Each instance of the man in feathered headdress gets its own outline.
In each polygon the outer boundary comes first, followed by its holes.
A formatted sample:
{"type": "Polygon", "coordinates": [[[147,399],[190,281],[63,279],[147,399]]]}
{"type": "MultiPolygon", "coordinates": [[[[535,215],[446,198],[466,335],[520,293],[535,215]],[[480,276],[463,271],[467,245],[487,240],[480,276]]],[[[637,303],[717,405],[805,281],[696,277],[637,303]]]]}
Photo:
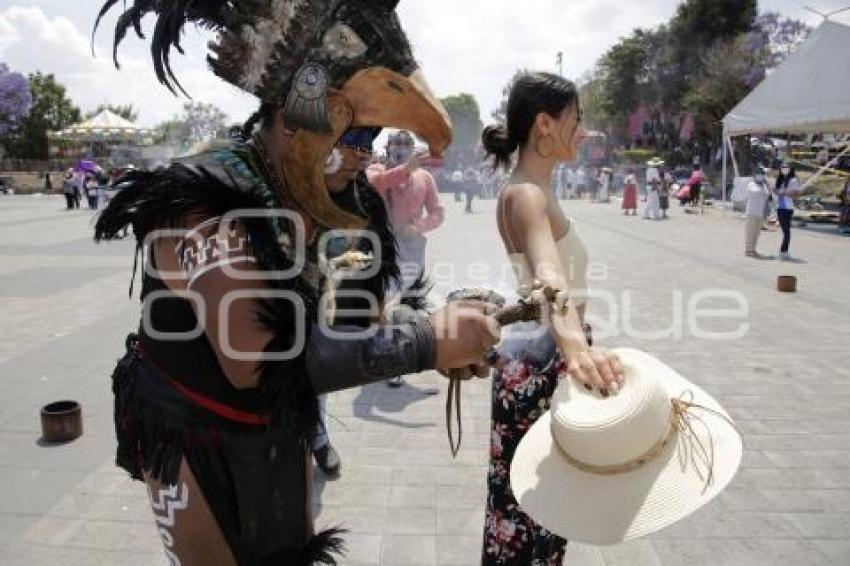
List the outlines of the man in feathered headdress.
{"type": "MultiPolygon", "coordinates": [[[[159,531],[171,564],[284,565],[333,564],[340,546],[339,531],[313,532],[309,491],[309,451],[319,419],[317,395],[432,368],[457,368],[479,363],[486,349],[497,340],[495,325],[479,305],[452,305],[429,316],[410,314],[364,334],[357,325],[345,325],[334,294],[347,278],[364,279],[370,306],[379,304],[388,279],[396,272],[392,239],[386,237],[386,209],[365,210],[330,196],[325,175],[334,146],[345,132],[356,127],[397,127],[417,133],[437,156],[450,144],[451,128],[446,112],[429,91],[395,13],[396,0],[134,0],[119,17],[115,35],[115,49],[131,27],[142,37],[142,18],[151,12],[157,16],[151,40],[156,75],[170,90],[181,88],[168,63],[172,48],[179,50],[183,27],[189,22],[218,32],[208,62],[217,76],[262,99],[261,109],[246,125],[249,142],[176,161],[166,169],[130,172],[119,181],[120,191],[97,221],[96,239],[115,239],[128,224],[133,227],[143,261],[143,316],[138,335],[128,337],[128,350],[113,374],[118,465],[148,485],[159,531]],[[365,240],[372,244],[330,251],[335,244],[365,240]]],[[[117,3],[107,0],[97,21],[117,3]]]]}

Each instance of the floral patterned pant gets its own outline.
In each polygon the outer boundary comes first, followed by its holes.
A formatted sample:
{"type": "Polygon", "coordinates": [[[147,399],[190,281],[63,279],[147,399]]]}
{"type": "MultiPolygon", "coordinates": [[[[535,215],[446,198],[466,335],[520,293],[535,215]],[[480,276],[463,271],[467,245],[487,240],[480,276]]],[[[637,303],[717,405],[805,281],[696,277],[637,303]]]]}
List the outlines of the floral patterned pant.
{"type": "Polygon", "coordinates": [[[536,523],[520,509],[509,485],[510,465],[516,448],[526,432],[549,408],[559,377],[566,377],[566,364],[558,355],[545,368],[539,369],[530,361],[522,358],[505,361],[494,373],[492,395],[491,455],[488,477],[488,494],[485,520],[482,565],[557,566],[563,563],[567,541],[550,533],[536,523]]]}

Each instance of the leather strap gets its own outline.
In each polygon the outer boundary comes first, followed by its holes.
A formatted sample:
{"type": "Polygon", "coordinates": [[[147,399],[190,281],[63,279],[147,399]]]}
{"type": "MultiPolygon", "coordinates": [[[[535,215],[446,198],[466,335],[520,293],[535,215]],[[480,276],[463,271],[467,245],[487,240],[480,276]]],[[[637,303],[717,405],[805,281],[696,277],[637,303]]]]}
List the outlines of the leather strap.
{"type": "Polygon", "coordinates": [[[461,446],[462,435],[461,404],[461,379],[450,375],[448,380],[450,380],[447,394],[446,409],[446,420],[448,439],[452,456],[456,458],[461,446]],[[457,433],[457,440],[455,443],[452,426],[452,418],[453,406],[456,413],[457,433]]]}

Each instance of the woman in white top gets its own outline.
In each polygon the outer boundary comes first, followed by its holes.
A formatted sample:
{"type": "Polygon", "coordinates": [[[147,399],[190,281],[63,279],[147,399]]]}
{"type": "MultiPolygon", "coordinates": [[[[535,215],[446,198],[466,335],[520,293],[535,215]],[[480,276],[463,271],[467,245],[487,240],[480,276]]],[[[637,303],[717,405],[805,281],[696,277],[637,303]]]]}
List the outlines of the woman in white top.
{"type": "Polygon", "coordinates": [[[755,172],[753,180],[748,184],[745,217],[745,255],[759,260],[765,257],[757,252],[757,244],[765,218],[765,211],[767,202],[770,195],[770,191],[764,170],[760,168],[755,172]]]}
{"type": "Polygon", "coordinates": [[[780,259],[785,260],[790,260],[791,258],[789,251],[791,236],[791,227],[794,211],[794,197],[798,195],[800,191],[800,184],[796,176],[795,170],[786,163],[783,163],[776,183],[775,192],[777,199],[777,215],[783,234],[783,238],[780,251],[780,259]]]}
{"type": "Polygon", "coordinates": [[[507,167],[518,150],[517,164],[498,200],[497,223],[508,255],[516,270],[521,294],[528,294],[536,282],[560,291],[560,302],[548,309],[545,325],[537,325],[505,338],[499,350],[501,361],[493,376],[491,451],[482,561],[484,565],[562,564],[566,541],[547,532],[521,511],[509,486],[509,468],[515,450],[524,433],[548,408],[559,379],[576,379],[598,395],[606,397],[617,392],[622,385],[623,369],[617,357],[590,348],[589,331],[584,325],[587,253],[574,224],[562,211],[551,186],[552,171],[559,161],[574,161],[586,133],[581,125],[577,91],[571,82],[549,73],[528,73],[519,77],[512,87],[507,107],[507,125],[486,127],[482,143],[488,154],[495,156],[495,165],[507,167]]]}
{"type": "Polygon", "coordinates": [[[659,164],[664,164],[660,161],[653,160],[647,163],[649,166],[646,172],[647,196],[644,208],[643,219],[659,220],[661,211],[660,204],[660,197],[659,192],[662,181],[660,172],[658,168],[659,164]]]}

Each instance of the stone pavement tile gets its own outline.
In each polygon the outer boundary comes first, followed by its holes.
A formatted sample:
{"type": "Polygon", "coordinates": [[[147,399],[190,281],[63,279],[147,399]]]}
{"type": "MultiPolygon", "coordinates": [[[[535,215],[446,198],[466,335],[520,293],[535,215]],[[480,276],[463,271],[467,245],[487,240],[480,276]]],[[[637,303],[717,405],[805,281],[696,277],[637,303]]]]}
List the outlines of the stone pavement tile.
{"type": "Polygon", "coordinates": [[[150,552],[129,552],[125,550],[107,550],[88,548],[80,548],[58,547],[28,544],[13,544],[4,548],[0,556],[0,566],[53,566],[57,565],[68,566],[114,566],[119,564],[123,566],[153,566],[163,564],[165,559],[162,551],[150,552]]]}
{"type": "Polygon", "coordinates": [[[850,513],[850,490],[840,489],[825,489],[823,490],[763,490],[763,494],[767,501],[760,509],[770,511],[797,512],[841,512],[850,513]]]}
{"type": "MultiPolygon", "coordinates": [[[[60,471],[67,470],[90,470],[92,466],[92,454],[99,453],[103,445],[113,443],[113,436],[104,436],[98,432],[92,433],[85,433],[80,437],[72,442],[60,444],[52,444],[40,442],[40,433],[36,435],[29,433],[9,433],[0,431],[0,436],[3,440],[0,450],[0,466],[26,467],[31,469],[60,471]]],[[[33,416],[34,421],[37,416],[37,411],[33,416]]]]}
{"type": "Polygon", "coordinates": [[[436,509],[432,508],[390,508],[386,510],[387,519],[382,532],[386,535],[435,535],[437,530],[437,522],[436,509]]]}
{"type": "Polygon", "coordinates": [[[437,509],[437,535],[443,535],[474,536],[482,536],[484,521],[484,507],[482,506],[476,509],[459,509],[443,508],[437,509]]]}
{"type": "Polygon", "coordinates": [[[319,485],[321,489],[315,489],[313,496],[313,501],[332,506],[351,506],[386,507],[389,501],[390,483],[380,484],[348,484],[336,481],[330,481],[319,485]]]}
{"type": "Polygon", "coordinates": [[[840,468],[847,469],[850,474],[850,450],[807,450],[803,451],[765,451],[763,454],[765,458],[773,467],[782,468],[840,468]]]}
{"type": "Polygon", "coordinates": [[[435,507],[437,500],[437,485],[393,485],[390,492],[389,503],[390,507],[399,508],[435,507]]]}
{"type": "Polygon", "coordinates": [[[384,532],[388,519],[387,509],[383,507],[362,507],[348,506],[314,505],[314,514],[318,528],[339,527],[347,529],[350,533],[361,534],[380,534],[384,532]]]}
{"type": "Polygon", "coordinates": [[[438,468],[437,484],[443,486],[462,486],[476,488],[486,486],[486,473],[482,473],[481,467],[457,466],[446,466],[438,468]]]}
{"type": "Polygon", "coordinates": [[[785,489],[745,489],[731,488],[718,495],[715,501],[725,510],[734,511],[803,511],[820,509],[821,504],[812,491],[804,491],[785,489]]]}
{"type": "Polygon", "coordinates": [[[804,541],[775,539],[754,540],[750,539],[681,539],[677,540],[653,540],[652,544],[663,566],[825,566],[829,564],[823,555],[812,545],[804,541]]]}
{"type": "Polygon", "coordinates": [[[67,494],[50,510],[46,516],[54,518],[72,518],[86,520],[97,520],[121,522],[137,522],[150,523],[152,519],[149,500],[146,493],[135,495],[116,495],[88,494],[80,492],[78,487],[72,492],[67,494]]]}
{"type": "Polygon", "coordinates": [[[481,562],[476,559],[481,552],[482,540],[480,536],[438,535],[436,540],[437,566],[468,566],[481,562]]]}
{"type": "Polygon", "coordinates": [[[605,561],[603,555],[603,551],[601,547],[572,542],[567,544],[565,563],[571,566],[605,566],[605,561]]]}
{"type": "Polygon", "coordinates": [[[841,435],[779,434],[751,434],[746,435],[746,443],[749,448],[763,450],[785,450],[792,451],[812,449],[818,450],[822,449],[827,450],[846,448],[848,444],[847,435],[841,435]]]}
{"type": "Polygon", "coordinates": [[[850,473],[845,469],[833,469],[825,468],[819,470],[819,475],[827,485],[827,487],[835,488],[850,489],[850,473]]]}
{"type": "Polygon", "coordinates": [[[819,551],[827,557],[825,564],[843,565],[850,564],[850,540],[845,539],[843,540],[828,539],[826,540],[819,540],[815,539],[807,541],[811,544],[819,551]]]}
{"type": "Polygon", "coordinates": [[[762,510],[752,511],[726,511],[714,501],[701,509],[696,513],[656,533],[654,537],[660,539],[703,538],[709,539],[720,538],[778,538],[782,537],[799,538],[799,532],[785,514],[766,512],[762,510]]]}
{"type": "Polygon", "coordinates": [[[124,550],[144,553],[160,547],[160,540],[153,521],[129,525],[125,522],[105,521],[86,519],[70,519],[45,516],[36,522],[24,533],[23,540],[28,543],[67,548],[82,548],[108,550],[124,550]]]}
{"type": "Polygon", "coordinates": [[[358,564],[375,566],[379,564],[382,540],[382,536],[378,535],[354,534],[348,533],[345,537],[345,554],[340,564],[358,564]]]}
{"type": "Polygon", "coordinates": [[[647,540],[636,540],[613,546],[600,548],[600,552],[606,566],[663,566],[651,542],[647,540]]]}
{"type": "Polygon", "coordinates": [[[344,473],[344,481],[346,485],[389,485],[391,481],[393,468],[389,465],[363,465],[358,464],[354,465],[346,466],[344,473]]]}
{"type": "Polygon", "coordinates": [[[484,465],[481,448],[474,449],[466,444],[461,447],[457,457],[452,457],[448,447],[444,448],[426,449],[399,449],[395,451],[394,465],[425,465],[447,467],[469,467],[484,465]]]}
{"type": "Polygon", "coordinates": [[[120,272],[124,274],[127,266],[101,267],[68,265],[58,266],[44,266],[28,268],[5,276],[0,276],[0,298],[32,298],[41,300],[48,296],[82,287],[93,279],[105,278],[120,272]]]}
{"type": "Polygon", "coordinates": [[[741,463],[741,468],[772,468],[774,467],[761,451],[745,449],[743,455],[741,463]]]}
{"type": "Polygon", "coordinates": [[[786,519],[798,529],[802,536],[808,539],[846,539],[850,534],[850,513],[790,513],[785,515],[786,519]]]}
{"type": "Polygon", "coordinates": [[[4,547],[20,540],[20,534],[26,530],[31,522],[37,518],[37,515],[31,515],[16,513],[10,513],[2,512],[0,515],[0,547],[4,547]]]}
{"type": "Polygon", "coordinates": [[[437,555],[436,548],[437,536],[405,535],[384,535],[382,542],[380,561],[380,566],[435,566],[437,562],[437,555]]]}
{"type": "MultiPolygon", "coordinates": [[[[437,487],[437,509],[474,509],[483,508],[487,492],[486,485],[477,487],[458,485],[449,486],[441,485],[437,487]]],[[[483,469],[482,474],[486,473],[483,469]]]]}
{"type": "Polygon", "coordinates": [[[748,468],[740,470],[733,481],[733,486],[742,489],[778,489],[782,488],[789,489],[826,489],[843,487],[839,478],[830,478],[824,470],[802,469],[776,469],[748,468]]]}
{"type": "Polygon", "coordinates": [[[64,493],[70,490],[86,476],[85,472],[73,470],[43,470],[0,466],[0,486],[2,486],[2,497],[0,497],[0,513],[44,514],[52,508],[56,501],[58,493],[64,493]]]}
{"type": "Polygon", "coordinates": [[[813,492],[813,496],[821,503],[821,510],[831,512],[850,513],[850,489],[835,489],[833,490],[817,490],[813,492]]]}
{"type": "Polygon", "coordinates": [[[381,448],[359,447],[356,440],[348,439],[342,442],[339,441],[336,434],[331,432],[330,437],[331,441],[340,454],[342,464],[341,473],[345,474],[347,470],[348,466],[376,465],[382,462],[391,462],[394,456],[395,452],[392,448],[381,448]]]}
{"type": "Polygon", "coordinates": [[[125,471],[116,467],[111,458],[107,461],[108,466],[100,468],[91,473],[74,488],[76,492],[84,494],[99,495],[122,495],[143,498],[147,501],[148,496],[145,484],[132,480],[125,471]]]}
{"type": "Polygon", "coordinates": [[[393,468],[392,477],[392,481],[393,485],[418,485],[431,486],[436,485],[437,479],[437,466],[421,466],[409,467],[397,466],[393,468]]]}

